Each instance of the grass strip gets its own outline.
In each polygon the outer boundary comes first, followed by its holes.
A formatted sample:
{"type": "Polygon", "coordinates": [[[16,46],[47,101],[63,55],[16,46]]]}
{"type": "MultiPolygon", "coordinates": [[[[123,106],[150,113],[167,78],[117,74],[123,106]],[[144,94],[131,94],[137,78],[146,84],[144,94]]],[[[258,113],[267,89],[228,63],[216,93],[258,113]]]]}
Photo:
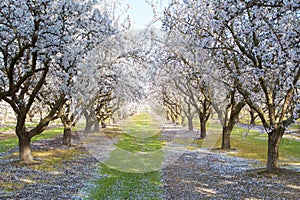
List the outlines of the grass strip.
{"type": "MultiPolygon", "coordinates": [[[[95,187],[90,190],[88,199],[151,199],[155,200],[162,199],[163,190],[161,184],[161,171],[157,170],[143,173],[131,173],[114,168],[109,165],[101,164],[99,173],[101,174],[102,178],[93,182],[95,187]]],[[[127,123],[123,124],[124,132],[117,136],[121,138],[116,145],[118,148],[110,153],[110,157],[106,163],[114,164],[112,163],[117,161],[117,164],[124,162],[127,168],[131,165],[132,168],[140,168],[139,164],[147,165],[150,158],[151,163],[155,165],[160,164],[164,159],[163,154],[157,152],[164,146],[165,142],[160,140],[158,140],[159,134],[152,136],[152,123],[148,113],[142,113],[132,117],[127,123]],[[145,153],[144,157],[138,157],[135,161],[124,154],[133,154],[140,152],[145,153]],[[149,129],[149,137],[144,137],[140,138],[138,133],[136,134],[137,130],[141,130],[141,126],[144,133],[147,133],[147,129],[149,129]],[[131,135],[130,130],[135,133],[131,135]],[[148,158],[144,161],[142,160],[146,157],[148,158]],[[149,157],[147,157],[147,153],[149,153],[149,157]]]]}
{"type": "MultiPolygon", "coordinates": [[[[32,143],[37,141],[39,140],[52,138],[60,134],[62,134],[63,130],[63,127],[58,127],[60,128],[49,129],[51,130],[46,130],[42,133],[38,135],[33,137],[31,140],[32,143]]],[[[14,148],[18,146],[18,139],[16,135],[15,137],[7,139],[1,140],[0,141],[0,152],[4,152],[12,148],[14,148]]]]}

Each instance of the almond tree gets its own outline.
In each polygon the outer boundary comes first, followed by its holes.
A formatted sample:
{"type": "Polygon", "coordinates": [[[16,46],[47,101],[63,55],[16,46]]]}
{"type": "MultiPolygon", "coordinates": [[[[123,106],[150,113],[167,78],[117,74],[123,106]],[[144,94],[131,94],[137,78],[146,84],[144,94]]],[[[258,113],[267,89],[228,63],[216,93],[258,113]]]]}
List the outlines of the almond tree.
{"type": "MultiPolygon", "coordinates": [[[[72,1],[68,9],[72,11],[74,22],[73,30],[65,31],[64,16],[61,14],[67,4],[69,5],[66,1],[39,0],[31,1],[22,1],[6,0],[0,2],[0,36],[1,40],[0,45],[0,77],[1,81],[0,90],[0,98],[7,102],[11,106],[15,113],[17,118],[16,133],[19,139],[19,144],[20,160],[25,163],[34,161],[31,155],[30,142],[32,137],[43,132],[51,121],[60,117],[62,107],[68,98],[68,83],[76,73],[76,69],[69,63],[70,59],[64,59],[60,62],[61,59],[67,57],[80,59],[81,48],[73,48],[79,46],[84,42],[89,43],[91,37],[85,37],[90,30],[86,30],[88,23],[91,28],[95,23],[91,21],[94,12],[94,4],[89,1],[75,2],[72,1]],[[48,111],[44,117],[39,122],[37,126],[30,129],[26,126],[26,117],[37,101],[43,102],[48,111]]],[[[109,31],[105,28],[98,30],[104,32],[109,31]]],[[[102,38],[92,38],[97,42],[102,38]]]]}
{"type": "MultiPolygon", "coordinates": [[[[166,11],[163,20],[164,28],[168,33],[169,36],[172,32],[177,32],[177,36],[173,41],[179,50],[172,50],[182,61],[184,68],[190,68],[192,73],[196,75],[193,85],[200,79],[201,83],[199,86],[202,86],[197,90],[191,91],[189,96],[197,96],[202,93],[203,97],[200,99],[204,99],[202,108],[208,108],[206,104],[210,104],[217,113],[221,124],[223,128],[222,135],[222,149],[231,149],[230,140],[231,133],[236,123],[239,113],[246,103],[236,90],[231,88],[229,84],[233,81],[224,68],[222,63],[217,59],[211,56],[209,52],[205,49],[203,47],[197,36],[198,32],[203,24],[196,21],[203,13],[202,7],[202,2],[176,1],[172,1],[166,11]],[[185,41],[186,47],[184,44],[178,45],[178,40],[185,41]],[[220,66],[220,69],[215,69],[214,66],[220,66]],[[189,52],[191,55],[187,56],[189,52]]],[[[208,118],[207,116],[208,112],[202,109],[204,111],[199,113],[200,119],[204,132],[204,123],[208,118]]],[[[182,84],[187,87],[186,83],[182,84]]]]}
{"type": "Polygon", "coordinates": [[[240,93],[250,107],[257,112],[268,134],[268,148],[267,171],[271,172],[279,169],[278,153],[278,148],[283,135],[288,126],[299,118],[300,107],[299,92],[299,80],[300,76],[299,57],[299,23],[300,1],[287,1],[281,0],[277,1],[257,0],[241,1],[243,0],[234,1],[228,0],[202,1],[188,0],[183,3],[189,10],[188,14],[191,20],[183,22],[182,26],[186,28],[187,34],[192,35],[205,48],[210,49],[212,53],[221,65],[215,67],[223,67],[234,82],[228,84],[232,88],[240,93]]]}
{"type": "Polygon", "coordinates": [[[244,97],[248,105],[257,112],[268,134],[268,148],[267,171],[271,172],[278,170],[279,166],[278,158],[279,156],[278,150],[281,139],[287,127],[299,117],[300,107],[300,99],[297,90],[300,86],[299,45],[299,22],[300,2],[296,1],[253,1],[247,2],[239,1],[235,4],[227,1],[222,2],[212,2],[213,17],[218,25],[214,30],[219,37],[217,41],[214,36],[218,49],[222,49],[224,63],[231,75],[235,80],[234,86],[244,97]],[[262,109],[264,107],[268,108],[266,112],[262,109]]]}
{"type": "Polygon", "coordinates": [[[13,109],[17,118],[16,133],[19,139],[20,160],[26,162],[32,162],[30,146],[30,139],[34,136],[42,132],[47,126],[51,120],[57,118],[57,112],[66,100],[63,96],[54,101],[51,108],[49,108],[49,113],[41,120],[37,126],[30,130],[27,130],[25,120],[39,92],[42,88],[52,64],[52,59],[46,54],[47,50],[46,45],[54,46],[49,41],[50,35],[56,31],[52,23],[47,23],[45,17],[46,7],[50,6],[47,2],[43,3],[34,1],[35,2],[2,1],[0,5],[1,9],[0,17],[1,25],[0,33],[1,41],[1,96],[13,109]]]}

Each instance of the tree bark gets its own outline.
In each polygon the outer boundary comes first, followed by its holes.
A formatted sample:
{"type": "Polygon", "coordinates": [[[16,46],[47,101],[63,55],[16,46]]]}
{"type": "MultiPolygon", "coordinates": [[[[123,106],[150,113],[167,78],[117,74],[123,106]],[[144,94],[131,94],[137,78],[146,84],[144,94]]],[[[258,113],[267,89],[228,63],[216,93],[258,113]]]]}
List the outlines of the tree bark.
{"type": "Polygon", "coordinates": [[[98,120],[95,120],[94,125],[94,131],[96,132],[100,130],[100,126],[99,123],[100,125],[100,120],[96,119],[98,120]]]}
{"type": "Polygon", "coordinates": [[[278,129],[274,129],[268,136],[268,149],[267,168],[267,172],[275,172],[279,170],[279,145],[283,135],[284,131],[284,129],[282,128],[276,128],[278,129]]]}
{"type": "Polygon", "coordinates": [[[91,132],[92,127],[94,123],[91,121],[87,120],[86,122],[85,129],[85,133],[91,132]]]}
{"type": "Polygon", "coordinates": [[[107,127],[105,122],[103,121],[101,121],[101,128],[106,128],[107,127]]]}
{"type": "Polygon", "coordinates": [[[87,113],[84,114],[86,122],[85,127],[85,128],[84,132],[86,133],[91,132],[92,128],[95,123],[96,122],[94,121],[98,119],[94,119],[93,116],[92,116],[87,113]]]}
{"type": "Polygon", "coordinates": [[[187,117],[188,121],[188,127],[189,131],[193,131],[193,116],[189,116],[187,117]]]}
{"type": "Polygon", "coordinates": [[[200,121],[200,129],[201,131],[200,136],[203,140],[206,136],[206,127],[207,119],[206,121],[205,117],[199,117],[200,121]]]}
{"type": "Polygon", "coordinates": [[[222,144],[221,148],[224,149],[229,149],[231,148],[230,139],[231,134],[232,130],[230,127],[225,127],[227,126],[223,127],[222,140],[222,144]]]}
{"type": "Polygon", "coordinates": [[[250,124],[254,125],[255,123],[255,117],[256,119],[255,115],[255,111],[252,109],[249,111],[250,115],[250,124]]]}
{"type": "Polygon", "coordinates": [[[26,130],[25,125],[25,120],[26,116],[24,114],[23,116],[19,116],[17,119],[17,123],[15,131],[18,137],[19,143],[19,156],[20,162],[26,163],[30,163],[33,162],[33,157],[31,154],[30,142],[32,137],[33,136],[30,136],[26,130]]]}
{"type": "Polygon", "coordinates": [[[166,118],[169,122],[170,121],[169,110],[167,110],[166,113],[166,118]]]}
{"type": "Polygon", "coordinates": [[[185,116],[183,115],[181,115],[181,126],[183,126],[184,128],[185,124],[185,116]]]}
{"type": "Polygon", "coordinates": [[[172,113],[171,115],[171,119],[172,123],[174,123],[175,125],[176,121],[175,117],[172,113]]]}
{"type": "Polygon", "coordinates": [[[70,125],[64,125],[64,131],[62,144],[65,145],[70,146],[71,144],[72,130],[70,125]]]}
{"type": "Polygon", "coordinates": [[[18,135],[19,143],[19,157],[21,162],[25,163],[29,163],[33,162],[33,158],[31,154],[31,150],[30,145],[31,137],[19,136],[18,135]]]}

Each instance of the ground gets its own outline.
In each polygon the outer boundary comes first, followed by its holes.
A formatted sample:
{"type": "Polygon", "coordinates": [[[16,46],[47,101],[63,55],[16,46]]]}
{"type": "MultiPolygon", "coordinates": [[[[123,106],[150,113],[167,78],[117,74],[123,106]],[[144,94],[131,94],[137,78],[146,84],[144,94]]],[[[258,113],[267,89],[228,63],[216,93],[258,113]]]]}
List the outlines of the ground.
{"type": "MultiPolygon", "coordinates": [[[[157,185],[158,189],[152,198],[139,190],[133,191],[128,191],[128,196],[125,198],[121,197],[116,199],[227,199],[299,199],[300,189],[300,169],[296,168],[292,169],[286,169],[277,174],[266,174],[263,170],[264,164],[256,160],[230,156],[225,152],[216,150],[198,149],[193,148],[193,150],[186,150],[178,159],[163,165],[164,167],[158,170],[160,181],[157,185]]],[[[17,148],[13,148],[6,152],[0,154],[0,199],[93,199],[89,194],[90,189],[98,190],[100,186],[94,184],[94,180],[100,180],[106,178],[108,174],[99,173],[100,162],[80,143],[78,137],[74,136],[73,140],[75,145],[71,147],[61,146],[62,135],[59,135],[54,138],[50,139],[41,140],[32,144],[32,148],[36,155],[45,164],[26,166],[17,163],[17,148]],[[51,153],[51,158],[55,157],[57,159],[53,165],[46,158],[51,153]],[[64,159],[59,160],[62,156],[64,159]]],[[[161,136],[163,138],[170,134],[170,131],[164,130],[161,136]]],[[[174,145],[172,151],[176,151],[179,145],[174,145]]],[[[142,178],[139,183],[144,185],[143,181],[150,181],[142,178]]],[[[118,188],[119,191],[123,189],[122,183],[118,188]]],[[[109,199],[108,197],[98,199],[109,199]]],[[[144,190],[144,192],[152,192],[150,191],[144,190]]]]}

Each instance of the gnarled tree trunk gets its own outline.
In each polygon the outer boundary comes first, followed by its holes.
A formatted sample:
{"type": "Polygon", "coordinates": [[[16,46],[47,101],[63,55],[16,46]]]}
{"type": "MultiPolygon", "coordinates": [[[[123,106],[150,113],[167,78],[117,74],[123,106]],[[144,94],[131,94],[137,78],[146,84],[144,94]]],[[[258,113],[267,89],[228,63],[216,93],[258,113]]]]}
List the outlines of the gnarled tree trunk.
{"type": "Polygon", "coordinates": [[[188,127],[189,131],[193,131],[193,116],[187,116],[188,122],[188,127]]]}
{"type": "Polygon", "coordinates": [[[68,124],[64,124],[64,131],[62,144],[65,145],[70,146],[71,144],[72,131],[71,126],[73,125],[68,124]]]}
{"type": "Polygon", "coordinates": [[[96,132],[100,130],[100,120],[98,119],[94,121],[94,131],[96,132]]]}
{"type": "Polygon", "coordinates": [[[183,115],[181,115],[181,126],[183,126],[184,128],[185,124],[185,116],[183,115]]]}
{"type": "Polygon", "coordinates": [[[90,120],[86,120],[85,131],[84,129],[85,133],[91,132],[92,127],[94,124],[94,122],[90,120]]]}
{"type": "Polygon", "coordinates": [[[280,127],[276,129],[275,129],[271,132],[268,135],[268,149],[267,168],[267,172],[275,172],[279,170],[279,145],[283,135],[284,131],[284,129],[280,127]]]}
{"type": "Polygon", "coordinates": [[[229,127],[225,126],[227,127],[223,127],[222,138],[222,144],[221,148],[224,149],[230,149],[231,147],[230,140],[232,129],[233,128],[229,127]]]}
{"type": "Polygon", "coordinates": [[[255,124],[255,118],[256,120],[255,111],[252,109],[251,108],[249,112],[250,114],[250,124],[255,124]]]}
{"type": "Polygon", "coordinates": [[[31,149],[30,145],[31,137],[19,136],[18,135],[19,143],[19,157],[21,162],[25,163],[29,163],[33,162],[33,156],[31,154],[31,149]]]}
{"type": "Polygon", "coordinates": [[[200,132],[200,136],[203,140],[206,137],[207,133],[206,125],[208,120],[210,116],[210,112],[206,112],[209,110],[205,110],[205,112],[204,113],[200,112],[198,113],[199,117],[200,124],[200,128],[201,134],[200,132]]]}
{"type": "Polygon", "coordinates": [[[25,120],[26,116],[24,115],[25,116],[20,116],[17,120],[17,125],[15,130],[18,137],[19,143],[19,157],[21,162],[25,163],[29,163],[33,162],[33,157],[31,153],[31,146],[30,148],[31,137],[27,132],[25,126],[25,120]]]}
{"type": "Polygon", "coordinates": [[[106,128],[107,127],[105,122],[103,121],[101,121],[101,128],[106,128]]]}
{"type": "Polygon", "coordinates": [[[207,119],[206,121],[205,117],[200,117],[200,129],[201,131],[200,136],[203,140],[206,136],[206,131],[207,133],[206,127],[207,119]]]}

